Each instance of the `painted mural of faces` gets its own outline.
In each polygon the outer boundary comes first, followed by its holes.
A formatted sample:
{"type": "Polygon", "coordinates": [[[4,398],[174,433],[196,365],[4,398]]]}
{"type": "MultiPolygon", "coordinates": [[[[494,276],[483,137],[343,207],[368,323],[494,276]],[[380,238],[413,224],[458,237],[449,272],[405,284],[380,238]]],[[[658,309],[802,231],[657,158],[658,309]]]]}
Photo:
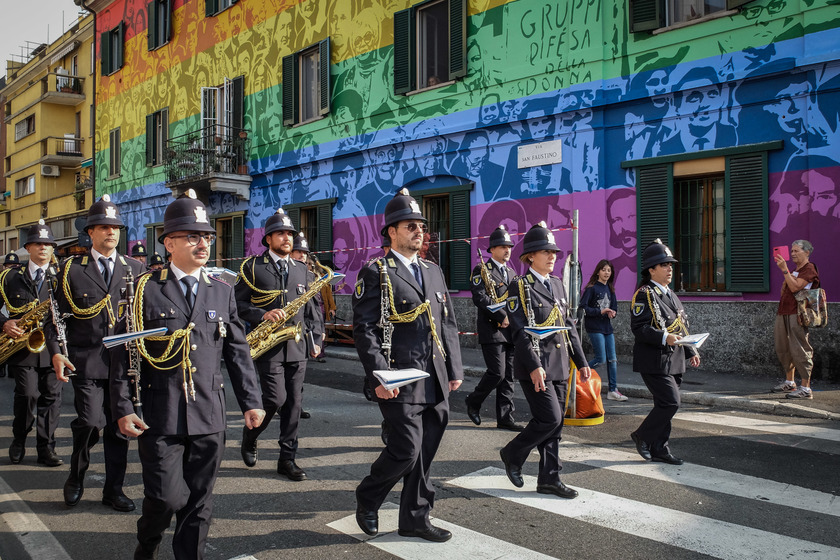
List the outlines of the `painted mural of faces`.
{"type": "Polygon", "coordinates": [[[293,17],[290,9],[286,9],[275,16],[273,40],[275,44],[275,49],[279,52],[278,59],[289,54],[293,51],[294,35],[293,17]]]}
{"type": "Polygon", "coordinates": [[[776,93],[774,101],[764,104],[764,110],[774,114],[781,129],[791,135],[790,140],[800,150],[806,147],[808,133],[805,120],[807,109],[808,100],[812,87],[809,81],[804,77],[798,81],[793,81],[776,93]]]}
{"type": "Polygon", "coordinates": [[[500,115],[500,98],[498,94],[493,93],[485,96],[479,109],[479,124],[482,126],[489,126],[498,122],[500,115]]]}
{"type": "Polygon", "coordinates": [[[627,255],[636,255],[636,203],[635,192],[631,189],[617,189],[610,192],[607,198],[607,213],[610,226],[610,245],[621,250],[627,255]]]}
{"type": "Polygon", "coordinates": [[[671,100],[671,96],[669,92],[669,74],[663,70],[654,70],[647,79],[644,84],[651,102],[656,108],[665,109],[670,105],[671,100]]]}
{"type": "Polygon", "coordinates": [[[489,140],[487,136],[482,134],[478,134],[470,138],[466,147],[467,151],[466,157],[467,171],[468,175],[472,177],[478,177],[489,160],[490,151],[489,146],[489,140]]]}
{"type": "Polygon", "coordinates": [[[344,59],[351,56],[351,43],[354,26],[354,2],[350,0],[330,2],[328,22],[331,41],[335,49],[335,54],[338,59],[344,59]]]}
{"type": "Polygon", "coordinates": [[[718,119],[720,110],[726,101],[722,94],[721,87],[704,78],[696,80],[685,82],[680,105],[680,113],[688,116],[690,126],[711,127],[718,119]]]}

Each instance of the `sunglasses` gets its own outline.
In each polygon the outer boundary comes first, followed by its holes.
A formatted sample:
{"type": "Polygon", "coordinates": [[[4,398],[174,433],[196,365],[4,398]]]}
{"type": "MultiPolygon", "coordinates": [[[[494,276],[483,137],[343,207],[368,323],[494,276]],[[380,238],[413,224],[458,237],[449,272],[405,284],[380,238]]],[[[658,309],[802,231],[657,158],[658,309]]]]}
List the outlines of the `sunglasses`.
{"type": "Polygon", "coordinates": [[[413,233],[419,230],[424,233],[428,232],[428,228],[427,224],[421,223],[417,223],[411,222],[413,223],[406,224],[398,227],[403,227],[409,231],[409,232],[413,233]]]}

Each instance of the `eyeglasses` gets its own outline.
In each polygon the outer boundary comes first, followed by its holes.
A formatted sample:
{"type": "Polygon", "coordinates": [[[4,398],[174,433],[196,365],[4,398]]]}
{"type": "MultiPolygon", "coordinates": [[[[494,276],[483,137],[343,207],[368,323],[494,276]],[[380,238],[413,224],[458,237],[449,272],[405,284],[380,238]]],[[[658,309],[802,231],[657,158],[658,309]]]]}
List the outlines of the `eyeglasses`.
{"type": "Polygon", "coordinates": [[[425,234],[428,230],[427,224],[421,223],[416,223],[412,222],[398,227],[403,227],[412,233],[416,232],[418,229],[425,234]]]}
{"type": "Polygon", "coordinates": [[[197,246],[203,239],[208,245],[212,245],[216,239],[216,234],[201,234],[193,233],[191,234],[175,236],[168,236],[173,239],[182,238],[186,238],[188,244],[192,246],[197,246]]]}
{"type": "Polygon", "coordinates": [[[785,2],[782,0],[773,0],[766,6],[751,6],[744,9],[743,12],[745,19],[750,20],[758,18],[766,8],[768,15],[778,14],[785,6],[785,2]]]}

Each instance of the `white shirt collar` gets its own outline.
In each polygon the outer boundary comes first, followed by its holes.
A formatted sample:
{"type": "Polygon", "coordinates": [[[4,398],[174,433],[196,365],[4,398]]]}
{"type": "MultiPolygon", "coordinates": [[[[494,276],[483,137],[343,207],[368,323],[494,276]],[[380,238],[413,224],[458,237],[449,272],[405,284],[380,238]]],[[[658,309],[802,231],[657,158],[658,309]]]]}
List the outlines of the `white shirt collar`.
{"type": "Polygon", "coordinates": [[[282,260],[288,265],[290,261],[290,255],[285,256],[287,257],[282,257],[270,249],[269,248],[269,253],[275,265],[276,265],[279,260],[282,260]]]}
{"type": "Polygon", "coordinates": [[[663,295],[667,295],[669,291],[669,288],[660,284],[656,282],[651,279],[651,283],[652,283],[657,286],[663,291],[663,295]]]}
{"type": "Polygon", "coordinates": [[[538,279],[540,283],[544,283],[544,281],[549,277],[545,277],[536,272],[533,268],[530,268],[529,271],[531,273],[538,279]]]}
{"type": "Polygon", "coordinates": [[[413,263],[418,263],[417,257],[416,253],[413,258],[414,259],[409,259],[400,253],[392,250],[388,253],[395,256],[410,270],[413,263]]]}
{"type": "MultiPolygon", "coordinates": [[[[188,275],[188,274],[183,271],[174,265],[175,264],[170,263],[170,269],[172,273],[179,282],[183,278],[188,275]]],[[[197,271],[189,275],[201,281],[201,269],[198,269],[197,271]]]]}
{"type": "Polygon", "coordinates": [[[117,254],[116,250],[113,251],[110,257],[103,254],[91,247],[90,252],[91,250],[91,255],[94,261],[98,263],[100,257],[104,257],[107,259],[111,260],[112,264],[116,261],[117,254]]]}
{"type": "Polygon", "coordinates": [[[37,270],[40,269],[46,274],[46,270],[49,265],[49,261],[41,267],[37,266],[31,259],[28,263],[27,268],[30,278],[34,278],[37,270]]]}
{"type": "Polygon", "coordinates": [[[506,268],[506,263],[501,263],[492,258],[490,260],[499,268],[506,268]]]}

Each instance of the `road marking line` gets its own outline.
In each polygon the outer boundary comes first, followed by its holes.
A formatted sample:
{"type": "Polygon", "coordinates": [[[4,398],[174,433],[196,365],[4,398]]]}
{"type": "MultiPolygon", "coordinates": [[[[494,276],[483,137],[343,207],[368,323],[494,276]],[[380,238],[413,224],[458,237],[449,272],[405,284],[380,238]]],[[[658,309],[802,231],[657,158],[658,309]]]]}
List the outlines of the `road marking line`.
{"type": "MultiPolygon", "coordinates": [[[[559,515],[647,539],[718,558],[730,560],[788,560],[792,558],[807,558],[811,560],[834,560],[840,556],[840,549],[731,523],[576,487],[580,497],[571,501],[540,495],[530,490],[512,488],[503,470],[495,467],[488,467],[474,473],[449,481],[449,484],[559,515]]],[[[525,488],[535,488],[536,477],[525,476],[525,488]]]]}
{"type": "Polygon", "coordinates": [[[822,439],[835,442],[840,442],[840,430],[799,424],[790,424],[760,419],[748,418],[737,416],[695,412],[681,412],[674,418],[677,420],[717,425],[787,435],[795,435],[810,438],[822,439]]]}
{"type": "Polygon", "coordinates": [[[385,503],[379,511],[379,534],[371,537],[361,532],[356,522],[354,514],[328,524],[329,527],[373,546],[394,556],[408,560],[439,560],[443,558],[469,558],[473,560],[550,560],[552,557],[471,530],[439,519],[434,519],[434,525],[453,532],[452,539],[444,543],[433,543],[417,538],[402,537],[397,534],[399,506],[392,503],[385,503]]]}
{"type": "Polygon", "coordinates": [[[641,477],[675,483],[681,485],[759,501],[833,516],[840,517],[840,496],[825,493],[793,485],[710,467],[687,463],[681,466],[676,466],[645,462],[634,452],[626,452],[618,449],[590,446],[576,443],[562,442],[560,455],[563,460],[641,477]]]}
{"type": "Polygon", "coordinates": [[[2,511],[0,517],[7,525],[11,534],[17,538],[30,557],[40,560],[73,560],[34,512],[30,509],[26,502],[0,477],[0,507],[2,511]]]}

